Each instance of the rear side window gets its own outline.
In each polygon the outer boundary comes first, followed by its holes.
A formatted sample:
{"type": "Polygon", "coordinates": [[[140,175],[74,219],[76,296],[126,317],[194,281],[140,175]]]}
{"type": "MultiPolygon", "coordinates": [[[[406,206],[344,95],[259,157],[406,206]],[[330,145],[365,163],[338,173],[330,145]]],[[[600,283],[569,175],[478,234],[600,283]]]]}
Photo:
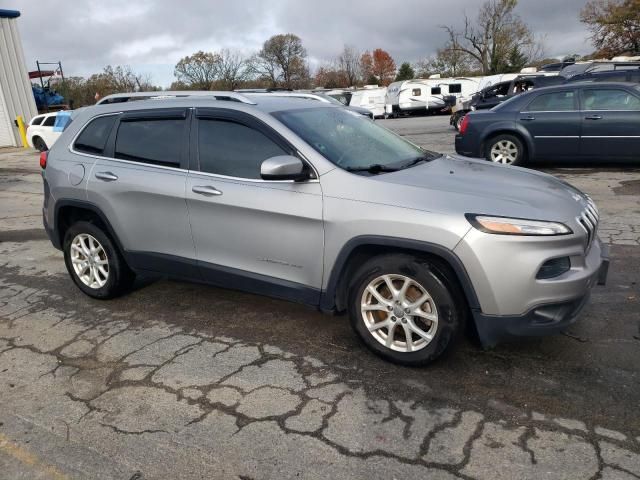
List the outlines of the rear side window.
{"type": "Polygon", "coordinates": [[[568,111],[575,110],[575,93],[572,91],[562,91],[560,92],[548,93],[537,96],[529,105],[526,110],[534,112],[535,111],[568,111]]]}
{"type": "Polygon", "coordinates": [[[584,110],[615,110],[619,111],[636,110],[640,110],[640,99],[629,92],[625,90],[617,89],[588,89],[583,92],[584,106],[584,110]]]}
{"type": "Polygon", "coordinates": [[[234,177],[253,179],[260,179],[260,166],[263,161],[273,156],[286,155],[286,151],[265,135],[257,130],[236,122],[218,119],[199,119],[198,124],[198,150],[200,170],[204,172],[234,177]]]}
{"type": "Polygon", "coordinates": [[[43,124],[42,122],[42,126],[49,126],[53,127],[55,123],[56,116],[54,115],[53,115],[45,118],[43,124]]]}
{"type": "Polygon", "coordinates": [[[109,115],[95,118],[88,124],[77,138],[74,144],[74,149],[77,151],[101,155],[103,153],[109,136],[116,119],[116,115],[109,115]]]}
{"type": "Polygon", "coordinates": [[[184,146],[183,142],[185,125],[185,119],[146,119],[142,120],[133,120],[121,121],[118,129],[115,146],[115,158],[120,159],[155,165],[174,167],[179,167],[184,146]]]}
{"type": "Polygon", "coordinates": [[[42,122],[44,117],[40,117],[42,116],[38,117],[34,117],[31,122],[30,125],[40,125],[42,122]]]}

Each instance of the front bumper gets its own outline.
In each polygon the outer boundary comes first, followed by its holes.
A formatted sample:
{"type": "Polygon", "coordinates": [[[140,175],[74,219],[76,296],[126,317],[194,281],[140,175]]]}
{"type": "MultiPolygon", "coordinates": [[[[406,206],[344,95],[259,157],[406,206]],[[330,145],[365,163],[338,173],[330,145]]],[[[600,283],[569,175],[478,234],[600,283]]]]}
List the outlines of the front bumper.
{"type": "Polygon", "coordinates": [[[607,279],[609,264],[609,250],[606,245],[600,244],[600,266],[594,270],[587,280],[586,289],[582,294],[574,299],[540,305],[532,308],[523,315],[486,315],[479,311],[472,311],[481,344],[486,348],[494,346],[502,341],[517,337],[550,335],[563,331],[576,321],[580,313],[589,300],[591,288],[595,285],[604,285],[607,279]]]}

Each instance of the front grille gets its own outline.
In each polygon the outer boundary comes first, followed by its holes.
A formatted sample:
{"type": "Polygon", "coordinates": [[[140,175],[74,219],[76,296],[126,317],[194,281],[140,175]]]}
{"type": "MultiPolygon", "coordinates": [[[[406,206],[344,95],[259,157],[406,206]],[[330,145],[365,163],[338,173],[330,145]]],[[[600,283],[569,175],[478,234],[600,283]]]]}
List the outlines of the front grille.
{"type": "Polygon", "coordinates": [[[585,251],[589,250],[597,234],[597,229],[599,220],[599,216],[597,208],[591,198],[587,197],[588,203],[587,207],[578,218],[578,221],[585,231],[587,236],[586,237],[585,251]]]}

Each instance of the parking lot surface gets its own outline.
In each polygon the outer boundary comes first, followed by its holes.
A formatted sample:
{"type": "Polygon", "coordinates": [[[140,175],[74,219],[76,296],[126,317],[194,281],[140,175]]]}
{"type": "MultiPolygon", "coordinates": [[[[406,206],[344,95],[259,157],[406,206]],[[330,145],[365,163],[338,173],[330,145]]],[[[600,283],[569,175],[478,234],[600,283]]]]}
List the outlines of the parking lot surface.
{"type": "MultiPolygon", "coordinates": [[[[640,168],[578,168],[566,166],[547,170],[592,195],[601,210],[600,236],[611,246],[612,262],[607,286],[596,288],[581,318],[565,335],[517,341],[484,352],[469,332],[452,353],[428,368],[407,368],[386,363],[366,351],[351,332],[346,316],[327,316],[298,305],[212,287],[143,278],[133,293],[114,301],[96,301],[81,294],[66,273],[61,253],[51,246],[41,226],[42,187],[36,153],[26,150],[0,150],[0,478],[14,479],[287,478],[574,479],[628,480],[640,477],[640,168]]],[[[446,117],[413,117],[380,122],[421,145],[444,153],[453,151],[453,132],[446,117]]]]}

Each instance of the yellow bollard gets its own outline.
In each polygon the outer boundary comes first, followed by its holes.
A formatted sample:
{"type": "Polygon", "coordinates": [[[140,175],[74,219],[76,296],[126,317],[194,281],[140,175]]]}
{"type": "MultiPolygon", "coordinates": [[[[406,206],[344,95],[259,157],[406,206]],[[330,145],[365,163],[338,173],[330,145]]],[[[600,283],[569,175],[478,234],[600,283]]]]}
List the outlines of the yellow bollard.
{"type": "Polygon", "coordinates": [[[18,115],[16,118],[23,146],[24,149],[29,148],[29,146],[27,140],[25,124],[21,115],[18,115]]]}

